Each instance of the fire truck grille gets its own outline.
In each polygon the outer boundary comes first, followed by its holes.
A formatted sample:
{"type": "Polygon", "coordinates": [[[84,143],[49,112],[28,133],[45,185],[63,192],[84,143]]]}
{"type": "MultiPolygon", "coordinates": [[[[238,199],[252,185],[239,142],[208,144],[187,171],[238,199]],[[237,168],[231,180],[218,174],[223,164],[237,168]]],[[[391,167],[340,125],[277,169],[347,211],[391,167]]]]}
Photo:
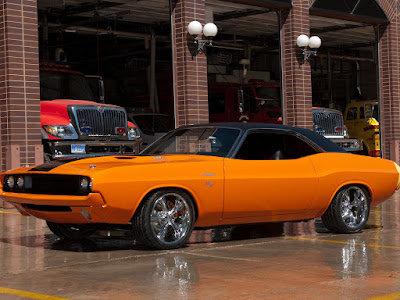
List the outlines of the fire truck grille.
{"type": "Polygon", "coordinates": [[[102,107],[102,110],[98,107],[74,107],[73,110],[80,133],[80,135],[93,136],[112,136],[121,135],[121,132],[117,133],[117,128],[124,128],[123,134],[126,132],[126,114],[124,110],[119,109],[102,107]]]}
{"type": "Polygon", "coordinates": [[[314,130],[318,133],[322,134],[326,136],[344,136],[343,120],[342,115],[338,113],[326,111],[313,111],[313,116],[314,130]]]}

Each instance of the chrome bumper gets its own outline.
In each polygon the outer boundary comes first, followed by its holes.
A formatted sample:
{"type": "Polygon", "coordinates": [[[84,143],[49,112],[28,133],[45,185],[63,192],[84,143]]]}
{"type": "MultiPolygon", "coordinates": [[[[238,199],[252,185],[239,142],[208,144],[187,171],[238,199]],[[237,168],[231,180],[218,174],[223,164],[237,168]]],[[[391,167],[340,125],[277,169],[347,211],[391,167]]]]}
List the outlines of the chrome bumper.
{"type": "Polygon", "coordinates": [[[83,157],[104,156],[126,154],[137,154],[139,151],[139,145],[140,141],[91,141],[69,140],[64,140],[60,141],[59,140],[55,141],[45,141],[49,147],[52,159],[56,159],[70,157],[76,157],[80,158],[83,157]]]}
{"type": "Polygon", "coordinates": [[[344,150],[353,152],[354,151],[361,151],[363,150],[362,143],[360,139],[356,139],[340,138],[328,138],[332,141],[344,149],[344,150]]]}

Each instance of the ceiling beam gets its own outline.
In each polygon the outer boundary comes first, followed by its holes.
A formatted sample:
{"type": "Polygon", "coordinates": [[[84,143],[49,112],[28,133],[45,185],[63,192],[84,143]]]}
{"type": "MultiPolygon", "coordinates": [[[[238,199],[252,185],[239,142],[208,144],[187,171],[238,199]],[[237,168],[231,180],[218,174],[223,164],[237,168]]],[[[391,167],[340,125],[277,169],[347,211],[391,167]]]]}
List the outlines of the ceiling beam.
{"type": "Polygon", "coordinates": [[[214,21],[222,21],[230,19],[235,19],[237,18],[250,16],[268,13],[272,10],[264,9],[266,10],[247,9],[246,10],[240,11],[234,11],[221,14],[214,15],[214,21]]]}
{"type": "Polygon", "coordinates": [[[90,12],[103,9],[122,5],[123,3],[108,2],[106,1],[100,2],[95,1],[97,2],[89,2],[83,3],[79,5],[69,5],[62,9],[58,8],[51,8],[48,10],[49,14],[53,14],[61,16],[69,16],[84,13],[90,12]]]}
{"type": "Polygon", "coordinates": [[[324,33],[329,32],[346,30],[360,28],[371,26],[372,25],[353,25],[350,24],[346,25],[339,25],[326,27],[320,28],[311,28],[310,31],[314,34],[324,33]]]}

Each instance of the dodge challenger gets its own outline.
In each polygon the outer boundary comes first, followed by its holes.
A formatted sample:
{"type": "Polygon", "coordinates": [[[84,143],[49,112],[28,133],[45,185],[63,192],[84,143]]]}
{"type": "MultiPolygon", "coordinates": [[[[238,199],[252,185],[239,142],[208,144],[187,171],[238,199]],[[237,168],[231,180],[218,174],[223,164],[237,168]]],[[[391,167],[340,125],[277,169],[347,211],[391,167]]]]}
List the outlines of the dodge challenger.
{"type": "Polygon", "coordinates": [[[341,148],[317,133],[304,129],[279,125],[248,123],[220,123],[189,126],[173,130],[152,144],[138,155],[123,155],[76,159],[62,159],[31,167],[19,168],[2,173],[0,195],[2,199],[14,205],[21,214],[34,216],[45,220],[53,233],[64,239],[78,239],[85,238],[102,228],[119,227],[131,230],[143,244],[152,249],[171,249],[183,246],[195,228],[252,223],[298,221],[321,217],[325,225],[330,231],[338,233],[353,233],[362,230],[366,225],[371,207],[380,203],[392,195],[399,186],[399,166],[393,161],[347,153],[341,148]]]}

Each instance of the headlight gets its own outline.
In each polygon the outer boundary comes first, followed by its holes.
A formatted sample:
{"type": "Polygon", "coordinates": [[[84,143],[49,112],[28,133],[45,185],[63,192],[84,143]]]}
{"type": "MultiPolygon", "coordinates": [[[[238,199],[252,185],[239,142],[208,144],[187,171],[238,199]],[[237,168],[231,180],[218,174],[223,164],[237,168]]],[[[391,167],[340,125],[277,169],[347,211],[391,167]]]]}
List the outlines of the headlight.
{"type": "Polygon", "coordinates": [[[43,129],[49,134],[53,136],[65,139],[75,139],[79,138],[73,126],[71,124],[69,125],[43,125],[43,129]]]}
{"type": "Polygon", "coordinates": [[[22,176],[18,176],[17,179],[16,184],[18,189],[23,189],[24,187],[24,177],[22,176]]]}
{"type": "Polygon", "coordinates": [[[128,134],[129,140],[133,140],[134,139],[140,138],[140,132],[138,128],[133,127],[129,127],[128,130],[128,134]]]}
{"type": "Polygon", "coordinates": [[[92,188],[92,183],[90,179],[91,178],[85,177],[81,177],[80,182],[80,191],[86,193],[90,193],[92,188]]]}
{"type": "Polygon", "coordinates": [[[344,124],[343,129],[343,134],[346,138],[350,138],[349,137],[348,131],[346,126],[344,124]]]}
{"type": "Polygon", "coordinates": [[[13,189],[14,187],[15,181],[14,176],[10,176],[6,177],[6,184],[9,189],[13,189]]]}

